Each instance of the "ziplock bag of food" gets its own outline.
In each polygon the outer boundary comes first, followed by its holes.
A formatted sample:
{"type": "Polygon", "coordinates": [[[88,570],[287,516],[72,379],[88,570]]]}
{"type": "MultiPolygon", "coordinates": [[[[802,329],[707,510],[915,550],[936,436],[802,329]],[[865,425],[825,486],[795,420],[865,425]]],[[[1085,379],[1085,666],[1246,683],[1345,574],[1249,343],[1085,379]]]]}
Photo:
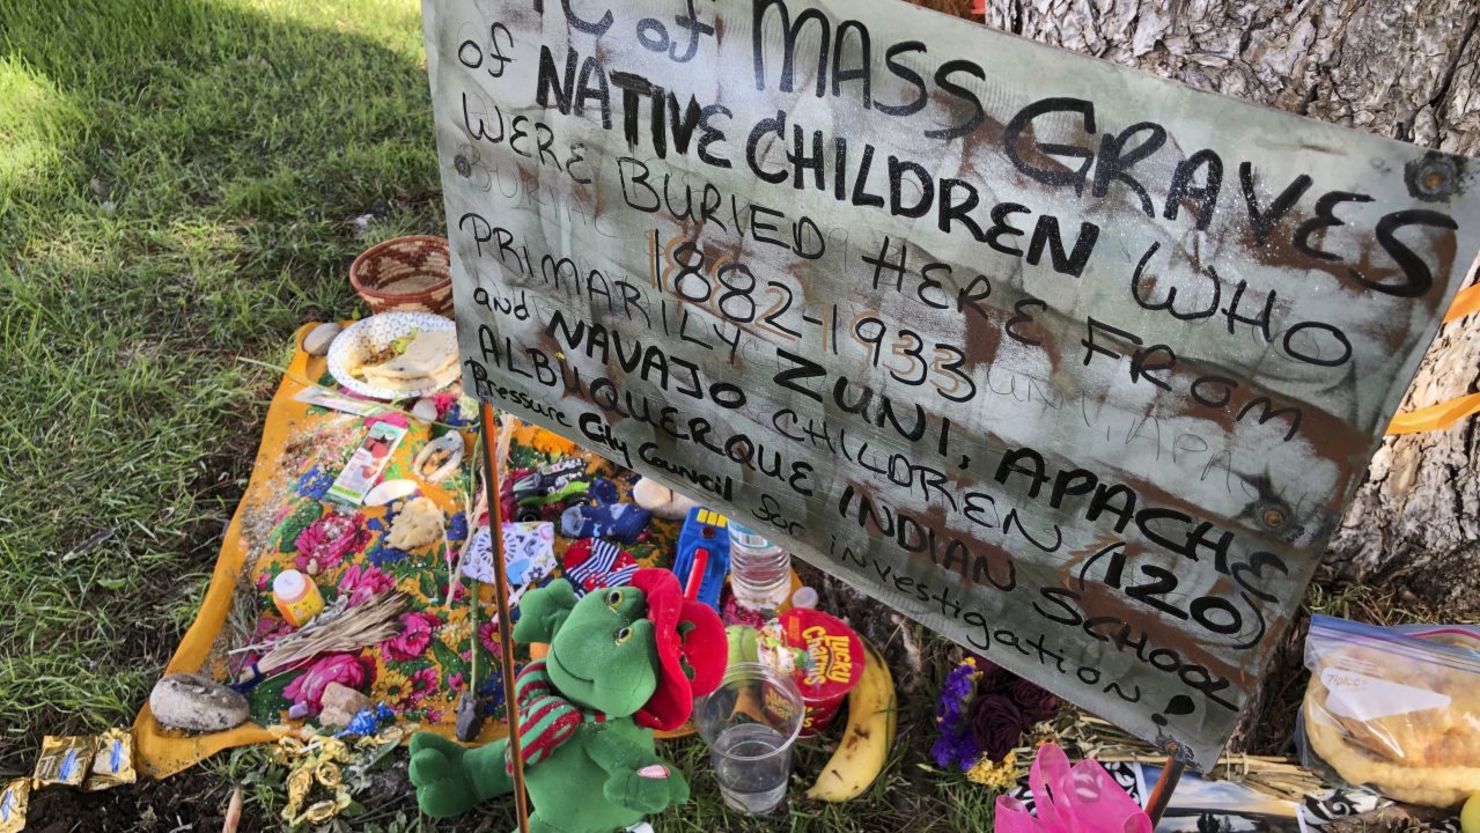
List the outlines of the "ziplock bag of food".
{"type": "Polygon", "coordinates": [[[1453,626],[1379,627],[1316,614],[1312,619],[1304,660],[1312,675],[1302,707],[1299,740],[1303,763],[1312,769],[1322,762],[1349,783],[1369,786],[1401,802],[1439,807],[1454,807],[1480,788],[1480,637],[1474,630],[1453,626]]]}

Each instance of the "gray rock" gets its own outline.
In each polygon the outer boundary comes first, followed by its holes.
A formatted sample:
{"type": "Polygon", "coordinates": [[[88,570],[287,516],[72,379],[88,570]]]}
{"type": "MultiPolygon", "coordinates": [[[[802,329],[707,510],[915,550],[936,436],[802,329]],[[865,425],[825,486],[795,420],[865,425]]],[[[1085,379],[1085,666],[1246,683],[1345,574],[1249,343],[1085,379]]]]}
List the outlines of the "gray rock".
{"type": "Polygon", "coordinates": [[[469,742],[475,739],[481,731],[484,720],[477,697],[467,691],[457,701],[456,707],[455,734],[458,740],[469,742]]]}
{"type": "Polygon", "coordinates": [[[199,674],[182,673],[166,675],[154,687],[150,696],[150,708],[156,720],[161,724],[169,727],[200,732],[215,732],[233,728],[247,721],[249,714],[248,702],[244,696],[228,687],[199,674]]]}
{"type": "Polygon", "coordinates": [[[303,342],[303,349],[311,355],[322,356],[327,354],[333,341],[343,329],[339,324],[330,322],[318,325],[305,336],[303,342]]]}

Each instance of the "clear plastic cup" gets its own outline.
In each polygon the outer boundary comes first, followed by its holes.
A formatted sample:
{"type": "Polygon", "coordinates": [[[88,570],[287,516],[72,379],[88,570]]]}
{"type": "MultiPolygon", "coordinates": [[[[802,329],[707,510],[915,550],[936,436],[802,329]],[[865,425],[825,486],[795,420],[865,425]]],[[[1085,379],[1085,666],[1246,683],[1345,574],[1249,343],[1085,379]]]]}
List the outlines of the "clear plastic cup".
{"type": "Polygon", "coordinates": [[[736,604],[743,608],[759,611],[774,611],[786,602],[791,592],[791,578],[790,555],[787,551],[751,529],[731,521],[728,532],[730,547],[730,581],[736,604]]]}
{"type": "Polygon", "coordinates": [[[768,814],[785,800],[794,744],[803,725],[804,703],[794,680],[761,663],[737,663],[729,666],[719,689],[696,702],[694,716],[698,731],[710,749],[710,757],[724,801],[733,809],[752,815],[768,814]]]}

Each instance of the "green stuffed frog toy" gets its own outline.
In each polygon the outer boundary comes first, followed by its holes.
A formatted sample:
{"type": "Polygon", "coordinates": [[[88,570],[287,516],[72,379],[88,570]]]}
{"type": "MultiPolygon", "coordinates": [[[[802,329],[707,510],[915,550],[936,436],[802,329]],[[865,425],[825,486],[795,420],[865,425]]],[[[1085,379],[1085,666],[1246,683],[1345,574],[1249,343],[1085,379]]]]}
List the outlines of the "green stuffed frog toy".
{"type": "MultiPolygon", "coordinates": [[[[513,636],[518,643],[548,642],[547,658],[527,664],[516,679],[517,727],[531,807],[531,833],[603,833],[637,825],[645,815],[688,800],[688,786],[680,773],[662,762],[654,751],[654,730],[676,729],[688,720],[694,700],[719,687],[728,650],[722,622],[709,606],[684,598],[673,573],[660,569],[638,569],[629,586],[597,589],[578,599],[572,585],[563,578],[525,595],[513,636]]],[[[410,774],[421,810],[432,817],[452,817],[514,789],[507,739],[470,749],[431,733],[417,733],[411,740],[410,774]]]]}

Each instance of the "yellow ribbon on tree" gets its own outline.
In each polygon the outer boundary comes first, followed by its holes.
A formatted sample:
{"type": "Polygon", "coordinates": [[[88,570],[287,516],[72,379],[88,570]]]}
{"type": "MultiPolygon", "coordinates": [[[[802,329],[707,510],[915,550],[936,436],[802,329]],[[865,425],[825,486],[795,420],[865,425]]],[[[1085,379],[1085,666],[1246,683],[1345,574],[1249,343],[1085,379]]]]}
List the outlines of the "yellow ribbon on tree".
{"type": "MultiPolygon", "coordinates": [[[[1462,420],[1480,412],[1480,392],[1459,397],[1431,406],[1394,416],[1385,433],[1389,435],[1395,435],[1445,430],[1462,420]]],[[[1447,324],[1473,314],[1480,312],[1480,284],[1476,284],[1459,291],[1444,318],[1444,323],[1447,324]]]]}
{"type": "Polygon", "coordinates": [[[1454,299],[1442,322],[1446,324],[1480,311],[1480,282],[1460,291],[1454,299]]]}

